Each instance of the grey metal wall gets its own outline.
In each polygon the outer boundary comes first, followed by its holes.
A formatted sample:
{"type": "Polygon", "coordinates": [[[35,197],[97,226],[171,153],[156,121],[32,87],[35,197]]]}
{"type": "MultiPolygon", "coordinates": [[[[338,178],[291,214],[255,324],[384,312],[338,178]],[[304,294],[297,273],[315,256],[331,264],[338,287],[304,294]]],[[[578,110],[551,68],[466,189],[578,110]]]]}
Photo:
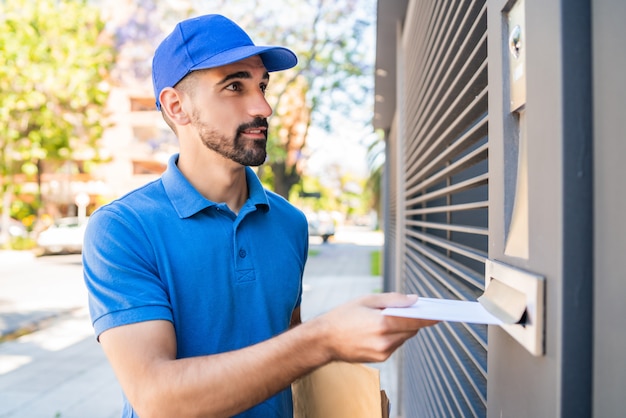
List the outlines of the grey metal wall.
{"type": "MultiPolygon", "coordinates": [[[[387,235],[389,260],[397,260],[402,291],[437,298],[474,300],[484,291],[484,262],[487,256],[488,226],[487,14],[485,1],[444,2],[434,1],[409,2],[400,45],[398,124],[399,139],[391,143],[391,154],[402,160],[395,162],[397,172],[390,179],[397,193],[388,197],[397,199],[396,220],[390,220],[392,236],[387,235]]],[[[405,345],[401,384],[402,399],[401,414],[406,417],[448,416],[453,417],[486,416],[487,330],[485,326],[454,323],[444,323],[424,331],[405,345]]]]}
{"type": "Polygon", "coordinates": [[[592,364],[591,360],[592,276],[591,263],[592,238],[591,233],[591,132],[589,0],[525,2],[525,101],[523,112],[518,115],[511,109],[512,79],[508,64],[511,58],[508,39],[512,29],[506,20],[512,2],[505,0],[489,0],[489,42],[490,64],[489,75],[490,97],[490,233],[489,258],[545,277],[544,355],[534,357],[501,327],[489,327],[488,416],[559,417],[591,417],[592,364]],[[512,228],[507,229],[506,202],[524,195],[528,231],[525,256],[507,252],[507,246],[513,236],[512,228]],[[510,161],[516,138],[528,155],[518,160],[525,169],[527,186],[524,191],[515,190],[515,185],[507,184],[506,179],[521,175],[510,161]]]}
{"type": "Polygon", "coordinates": [[[593,417],[622,417],[626,410],[626,322],[626,274],[624,270],[624,257],[626,253],[626,187],[623,182],[626,177],[626,132],[624,126],[624,113],[626,109],[626,79],[623,72],[626,67],[626,50],[623,37],[615,36],[617,28],[621,28],[626,18],[626,2],[622,0],[597,0],[592,3],[594,95],[594,267],[595,284],[594,293],[594,400],[593,417]]]}
{"type": "Polygon", "coordinates": [[[622,259],[626,250],[625,221],[626,136],[624,130],[626,49],[618,31],[626,17],[626,3],[622,0],[525,1],[525,100],[523,108],[511,109],[512,84],[508,66],[510,8],[522,1],[488,0],[489,12],[483,1],[385,0],[379,2],[379,41],[383,39],[377,50],[377,72],[377,127],[385,128],[390,148],[388,173],[390,208],[385,225],[393,235],[386,235],[386,283],[402,291],[435,297],[473,299],[483,291],[484,259],[489,258],[546,278],[544,355],[532,355],[502,328],[443,323],[423,331],[404,346],[401,367],[400,403],[394,411],[404,418],[441,416],[602,417],[622,416],[626,407],[626,327],[623,320],[626,310],[626,283],[622,259]],[[513,199],[522,195],[527,199],[527,252],[507,252],[513,199]],[[516,190],[522,171],[529,187],[516,190]],[[394,27],[396,39],[380,28],[394,27]]]}

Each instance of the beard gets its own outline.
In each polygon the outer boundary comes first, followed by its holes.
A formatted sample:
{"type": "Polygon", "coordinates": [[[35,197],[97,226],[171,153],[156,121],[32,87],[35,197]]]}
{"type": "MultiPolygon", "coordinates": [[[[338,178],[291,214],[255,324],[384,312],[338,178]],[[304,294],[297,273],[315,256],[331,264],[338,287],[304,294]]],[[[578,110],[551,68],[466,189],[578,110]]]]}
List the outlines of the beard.
{"type": "Polygon", "coordinates": [[[267,138],[267,130],[264,131],[265,135],[264,139],[249,140],[243,137],[243,132],[247,129],[264,127],[267,128],[268,124],[266,119],[257,117],[252,122],[240,125],[232,138],[219,132],[200,120],[197,114],[192,114],[192,124],[198,131],[202,143],[209,149],[221,155],[226,158],[245,166],[261,166],[266,160],[267,154],[266,150],[267,138]]]}

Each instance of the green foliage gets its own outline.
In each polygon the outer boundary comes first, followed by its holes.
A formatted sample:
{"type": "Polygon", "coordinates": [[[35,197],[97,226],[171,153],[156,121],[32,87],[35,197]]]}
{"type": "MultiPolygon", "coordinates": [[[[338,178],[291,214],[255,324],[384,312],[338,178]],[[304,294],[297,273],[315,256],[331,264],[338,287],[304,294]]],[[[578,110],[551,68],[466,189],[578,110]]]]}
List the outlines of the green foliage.
{"type": "Polygon", "coordinates": [[[366,179],[356,179],[349,175],[344,175],[337,178],[335,183],[325,185],[319,177],[304,175],[301,182],[293,187],[290,192],[289,201],[301,209],[308,211],[332,211],[340,213],[348,218],[352,217],[365,216],[371,211],[371,192],[365,188],[366,179]],[[303,193],[319,193],[321,197],[303,196],[303,193]]]}
{"type": "Polygon", "coordinates": [[[33,220],[29,218],[36,212],[35,204],[21,200],[14,200],[11,205],[9,212],[10,216],[14,218],[22,221],[30,230],[31,225],[32,227],[33,220]],[[27,223],[23,222],[26,220],[27,223]]]}
{"type": "Polygon", "coordinates": [[[11,239],[10,248],[18,251],[31,250],[35,249],[37,245],[35,239],[28,237],[15,237],[11,239]]]}
{"type": "Polygon", "coordinates": [[[382,251],[379,250],[371,252],[370,256],[371,266],[371,275],[375,276],[379,276],[382,274],[381,265],[381,252],[382,251]]]}
{"type": "Polygon", "coordinates": [[[38,172],[38,160],[65,160],[73,158],[88,159],[97,157],[96,145],[104,130],[103,117],[108,94],[107,76],[114,59],[114,52],[110,41],[104,34],[105,23],[101,20],[98,9],[81,0],[13,0],[0,3],[0,48],[3,58],[0,64],[0,172],[5,180],[2,188],[7,189],[12,175],[22,173],[32,176],[38,172]]]}

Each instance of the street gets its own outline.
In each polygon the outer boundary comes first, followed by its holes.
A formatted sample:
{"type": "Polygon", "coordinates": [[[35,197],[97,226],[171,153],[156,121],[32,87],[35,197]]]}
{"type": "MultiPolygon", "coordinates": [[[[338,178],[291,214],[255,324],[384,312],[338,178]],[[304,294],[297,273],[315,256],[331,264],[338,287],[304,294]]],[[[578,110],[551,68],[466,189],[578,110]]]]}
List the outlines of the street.
{"type": "MultiPolygon", "coordinates": [[[[13,333],[25,323],[35,323],[26,334],[0,343],[0,418],[85,418],[105,418],[119,417],[121,413],[121,390],[93,334],[88,315],[86,291],[83,286],[81,255],[48,256],[36,258],[18,254],[1,254],[0,259],[0,334],[13,333]]],[[[370,254],[382,247],[382,234],[357,228],[338,230],[335,239],[325,244],[311,237],[311,253],[305,272],[303,291],[302,316],[306,320],[350,299],[369,293],[381,291],[381,276],[372,276],[370,270],[370,254]]],[[[393,401],[396,383],[391,360],[375,367],[381,369],[381,385],[393,401]]]]}
{"type": "Polygon", "coordinates": [[[67,313],[87,306],[86,292],[83,284],[81,255],[48,256],[36,258],[27,254],[12,253],[4,256],[0,262],[0,336],[12,332],[27,316],[29,320],[40,321],[62,313],[67,313]]]}

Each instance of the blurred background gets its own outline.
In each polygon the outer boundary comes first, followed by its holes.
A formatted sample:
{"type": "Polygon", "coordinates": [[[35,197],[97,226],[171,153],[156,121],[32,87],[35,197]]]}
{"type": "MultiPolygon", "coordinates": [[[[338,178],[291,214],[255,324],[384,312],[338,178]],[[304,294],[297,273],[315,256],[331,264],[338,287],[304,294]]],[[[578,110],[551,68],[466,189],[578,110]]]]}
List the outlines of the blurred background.
{"type": "Polygon", "coordinates": [[[96,208],[161,175],[169,156],[177,152],[178,142],[155,108],[151,79],[151,57],[160,40],[182,19],[206,13],[225,14],[246,29],[256,43],[283,45],[295,51],[300,60],[296,68],[273,75],[267,96],[275,112],[270,121],[269,161],[257,170],[266,187],[282,195],[308,214],[313,234],[328,239],[338,224],[366,226],[377,229],[380,198],[379,181],[384,154],[384,140],[373,128],[376,0],[214,0],[210,1],[90,0],[14,0],[0,3],[0,188],[1,194],[0,245],[2,249],[35,250],[41,253],[80,252],[83,226],[96,208]]]}

